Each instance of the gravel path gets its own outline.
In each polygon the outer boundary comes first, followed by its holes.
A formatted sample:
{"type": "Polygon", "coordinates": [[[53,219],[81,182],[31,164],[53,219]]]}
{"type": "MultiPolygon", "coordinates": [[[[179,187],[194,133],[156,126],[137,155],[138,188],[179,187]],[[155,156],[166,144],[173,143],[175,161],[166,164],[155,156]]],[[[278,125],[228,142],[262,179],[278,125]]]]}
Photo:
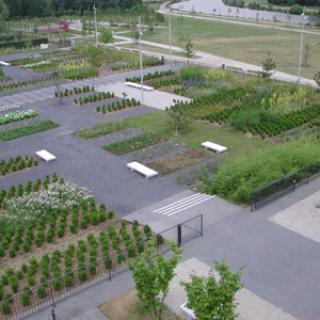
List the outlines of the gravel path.
{"type": "MultiPolygon", "coordinates": [[[[249,290],[243,287],[236,295],[236,300],[238,304],[237,311],[239,315],[238,320],[297,320],[293,316],[287,313],[259,297],[249,290]]],[[[181,282],[189,282],[191,279],[189,274],[194,274],[200,276],[206,276],[211,271],[211,267],[205,263],[202,262],[196,258],[192,258],[179,264],[176,269],[176,275],[170,285],[169,294],[166,300],[166,303],[170,309],[179,315],[184,316],[179,306],[187,301],[184,289],[181,285],[181,282]]],[[[217,273],[213,272],[216,277],[218,277],[217,273]]]]}

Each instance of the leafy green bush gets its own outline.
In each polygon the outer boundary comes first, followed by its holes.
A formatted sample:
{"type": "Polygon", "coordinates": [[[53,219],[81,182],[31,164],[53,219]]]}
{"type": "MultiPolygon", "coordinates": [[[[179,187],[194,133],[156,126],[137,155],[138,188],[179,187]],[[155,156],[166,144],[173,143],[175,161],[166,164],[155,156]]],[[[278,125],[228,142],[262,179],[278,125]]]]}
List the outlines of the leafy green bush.
{"type": "Polygon", "coordinates": [[[235,156],[224,161],[220,167],[217,173],[212,180],[204,181],[204,191],[213,194],[218,194],[237,202],[246,203],[250,203],[252,191],[257,188],[265,185],[277,179],[320,160],[320,146],[318,142],[309,138],[303,138],[296,141],[275,146],[271,146],[265,149],[258,151],[254,154],[239,156],[235,156]]]}

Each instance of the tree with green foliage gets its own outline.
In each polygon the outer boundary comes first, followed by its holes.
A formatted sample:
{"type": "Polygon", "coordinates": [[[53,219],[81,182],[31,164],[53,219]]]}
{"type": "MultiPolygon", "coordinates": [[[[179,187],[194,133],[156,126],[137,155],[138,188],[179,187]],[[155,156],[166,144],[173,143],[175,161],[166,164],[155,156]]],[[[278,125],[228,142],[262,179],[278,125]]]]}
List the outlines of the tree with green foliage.
{"type": "Polygon", "coordinates": [[[316,73],[314,77],[314,79],[318,85],[319,87],[320,85],[320,71],[316,73]]]}
{"type": "Polygon", "coordinates": [[[2,66],[0,66],[0,80],[3,80],[5,76],[2,66]]]}
{"type": "Polygon", "coordinates": [[[184,46],[184,50],[186,57],[191,58],[194,56],[194,52],[193,48],[194,46],[191,38],[188,38],[186,41],[186,42],[184,46]]]}
{"type": "Polygon", "coordinates": [[[268,55],[266,59],[262,61],[262,68],[263,68],[262,72],[262,76],[264,79],[268,79],[270,78],[272,74],[272,69],[273,71],[276,67],[276,64],[274,60],[272,58],[269,52],[268,55]]]}
{"type": "Polygon", "coordinates": [[[169,290],[169,285],[175,274],[174,271],[181,258],[182,251],[174,244],[171,245],[172,255],[167,259],[157,252],[156,243],[151,241],[143,253],[129,261],[129,269],[135,282],[139,298],[145,311],[151,314],[152,319],[161,320],[162,318],[162,313],[164,306],[164,301],[168,294],[169,290]]]}
{"type": "Polygon", "coordinates": [[[0,21],[3,20],[7,19],[9,15],[8,7],[7,6],[4,1],[5,0],[0,0],[0,21]]]}
{"type": "Polygon", "coordinates": [[[99,39],[100,42],[105,43],[109,43],[113,42],[113,35],[111,30],[107,28],[103,28],[100,32],[99,39]]]}
{"type": "Polygon", "coordinates": [[[197,320],[233,320],[237,318],[235,296],[236,292],[240,290],[242,286],[241,279],[241,271],[236,273],[232,273],[227,263],[224,262],[220,263],[215,261],[215,268],[219,275],[215,275],[212,271],[207,277],[200,277],[195,275],[191,275],[191,282],[187,283],[182,283],[186,291],[188,300],[187,305],[188,308],[194,311],[197,320]]]}
{"type": "Polygon", "coordinates": [[[191,120],[189,116],[188,115],[185,104],[183,102],[177,101],[174,106],[173,106],[166,110],[167,112],[168,117],[169,121],[169,125],[174,129],[176,136],[180,133],[185,132],[189,129],[191,124],[191,120]]]}

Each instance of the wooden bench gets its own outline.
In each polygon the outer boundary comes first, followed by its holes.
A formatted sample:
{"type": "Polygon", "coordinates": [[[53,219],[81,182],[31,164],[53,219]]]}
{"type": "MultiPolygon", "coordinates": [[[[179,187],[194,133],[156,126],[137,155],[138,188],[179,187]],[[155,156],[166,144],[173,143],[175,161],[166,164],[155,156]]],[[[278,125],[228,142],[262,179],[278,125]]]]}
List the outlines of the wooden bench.
{"type": "Polygon", "coordinates": [[[208,150],[208,149],[211,150],[215,151],[217,153],[222,153],[227,151],[227,147],[222,146],[218,144],[213,143],[208,141],[207,141],[203,143],[202,142],[201,146],[208,150]]]}
{"type": "Polygon", "coordinates": [[[127,166],[130,170],[131,172],[136,171],[141,174],[145,176],[146,179],[153,177],[158,175],[158,172],[138,162],[134,161],[135,162],[128,163],[127,166]]]}
{"type": "Polygon", "coordinates": [[[50,162],[51,161],[56,160],[56,156],[55,156],[47,151],[48,150],[39,150],[41,151],[37,151],[36,154],[37,156],[46,162],[50,162]]]}
{"type": "MultiPolygon", "coordinates": [[[[137,89],[141,89],[141,84],[132,82],[125,82],[126,85],[130,87],[136,88],[137,89]]],[[[153,91],[154,89],[154,88],[149,86],[143,85],[142,87],[144,91],[153,91]]]]}
{"type": "Polygon", "coordinates": [[[189,320],[196,320],[196,318],[193,310],[192,310],[188,308],[187,308],[186,304],[188,303],[183,303],[185,304],[180,305],[180,308],[185,315],[186,315],[189,320]]]}
{"type": "Polygon", "coordinates": [[[0,65],[6,66],[10,66],[10,63],[4,62],[5,61],[0,61],[0,65]]]}

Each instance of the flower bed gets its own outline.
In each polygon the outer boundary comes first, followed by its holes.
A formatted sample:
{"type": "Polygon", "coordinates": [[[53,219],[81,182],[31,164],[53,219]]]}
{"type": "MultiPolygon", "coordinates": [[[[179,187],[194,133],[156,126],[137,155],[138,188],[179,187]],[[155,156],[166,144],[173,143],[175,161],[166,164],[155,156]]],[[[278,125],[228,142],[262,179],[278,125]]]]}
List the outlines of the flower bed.
{"type": "Polygon", "coordinates": [[[63,91],[56,91],[55,93],[55,97],[60,97],[60,98],[64,97],[68,97],[74,95],[76,95],[93,91],[93,87],[88,86],[84,86],[82,87],[75,87],[71,89],[66,89],[63,91]]]}
{"type": "Polygon", "coordinates": [[[27,156],[17,156],[17,157],[6,160],[2,159],[0,162],[0,177],[1,177],[23,170],[27,168],[31,168],[35,166],[38,166],[38,162],[31,157],[27,156]]]}
{"type": "Polygon", "coordinates": [[[112,98],[114,97],[114,93],[112,92],[100,92],[92,95],[87,96],[74,99],[74,103],[80,105],[82,105],[99,101],[112,98]]]}
{"type": "Polygon", "coordinates": [[[91,192],[66,181],[55,174],[51,177],[47,176],[44,180],[30,181],[24,185],[12,186],[0,192],[0,320],[4,316],[16,315],[44,302],[48,296],[53,297],[79,286],[120,266],[130,258],[144,251],[146,244],[146,239],[150,239],[153,235],[149,226],[142,226],[136,221],[132,223],[115,219],[113,211],[107,210],[105,205],[96,203],[92,196],[91,192]],[[62,242],[67,244],[59,246],[62,242]]]}
{"type": "Polygon", "coordinates": [[[104,149],[108,151],[117,155],[122,155],[137,150],[142,149],[148,146],[149,146],[163,142],[163,140],[160,136],[153,134],[149,133],[145,133],[135,137],[133,137],[128,139],[115,142],[109,144],[104,147],[104,149]]]}
{"type": "Polygon", "coordinates": [[[24,111],[18,111],[10,113],[3,115],[0,114],[0,125],[8,124],[17,121],[19,121],[36,117],[39,115],[38,112],[36,112],[32,110],[28,110],[24,111]]]}
{"type": "Polygon", "coordinates": [[[99,106],[96,108],[96,112],[106,114],[104,113],[122,110],[128,108],[135,107],[140,105],[140,101],[137,100],[133,98],[129,99],[122,99],[122,101],[117,101],[110,104],[102,105],[104,106],[99,106]]]}

